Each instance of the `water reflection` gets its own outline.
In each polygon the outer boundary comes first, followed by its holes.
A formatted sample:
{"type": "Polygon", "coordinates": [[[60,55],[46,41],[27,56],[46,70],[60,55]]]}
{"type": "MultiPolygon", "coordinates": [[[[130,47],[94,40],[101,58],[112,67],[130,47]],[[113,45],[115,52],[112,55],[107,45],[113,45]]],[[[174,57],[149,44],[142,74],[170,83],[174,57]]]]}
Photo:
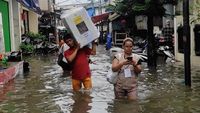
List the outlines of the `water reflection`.
{"type": "Polygon", "coordinates": [[[0,102],[5,100],[9,98],[9,96],[11,96],[13,91],[15,90],[15,85],[14,80],[11,80],[2,87],[0,87],[0,102]]]}
{"type": "Polygon", "coordinates": [[[71,113],[88,113],[89,110],[91,110],[92,106],[88,105],[92,102],[92,96],[91,98],[90,94],[86,93],[78,92],[73,95],[74,104],[72,105],[72,109],[71,113]]]}
{"type": "Polygon", "coordinates": [[[138,102],[136,101],[121,100],[114,100],[113,103],[109,103],[108,108],[108,112],[111,113],[141,113],[142,111],[142,109],[140,107],[138,102]]]}

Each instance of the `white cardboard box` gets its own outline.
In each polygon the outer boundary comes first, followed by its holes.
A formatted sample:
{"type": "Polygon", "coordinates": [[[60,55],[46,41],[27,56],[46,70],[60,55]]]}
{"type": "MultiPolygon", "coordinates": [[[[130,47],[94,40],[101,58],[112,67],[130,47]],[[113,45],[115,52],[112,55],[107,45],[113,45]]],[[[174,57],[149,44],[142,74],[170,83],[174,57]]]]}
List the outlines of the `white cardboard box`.
{"type": "Polygon", "coordinates": [[[70,30],[77,41],[78,42],[80,43],[81,47],[82,47],[88,44],[99,37],[99,32],[96,27],[93,23],[86,10],[82,7],[78,8],[76,8],[68,11],[61,15],[61,17],[66,28],[70,29],[70,30]]]}

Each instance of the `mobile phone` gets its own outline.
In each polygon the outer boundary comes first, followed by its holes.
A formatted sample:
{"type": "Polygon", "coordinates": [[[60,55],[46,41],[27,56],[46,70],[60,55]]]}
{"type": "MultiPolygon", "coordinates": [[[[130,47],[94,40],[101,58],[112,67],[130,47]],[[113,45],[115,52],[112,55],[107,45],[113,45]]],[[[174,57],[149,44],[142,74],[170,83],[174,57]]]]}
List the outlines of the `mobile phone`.
{"type": "Polygon", "coordinates": [[[130,61],[132,61],[132,57],[128,57],[126,58],[130,61]]]}

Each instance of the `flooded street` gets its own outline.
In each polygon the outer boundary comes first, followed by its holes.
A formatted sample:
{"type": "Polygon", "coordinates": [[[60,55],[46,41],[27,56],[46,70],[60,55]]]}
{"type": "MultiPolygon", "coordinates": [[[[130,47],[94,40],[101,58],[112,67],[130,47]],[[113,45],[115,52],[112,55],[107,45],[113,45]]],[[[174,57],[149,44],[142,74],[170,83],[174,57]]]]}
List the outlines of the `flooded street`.
{"type": "Polygon", "coordinates": [[[180,63],[163,65],[165,64],[159,64],[156,71],[152,71],[147,68],[146,63],[142,64],[143,68],[142,72],[138,78],[138,101],[115,100],[114,97],[113,86],[106,81],[106,74],[109,68],[111,62],[109,54],[105,51],[103,46],[99,45],[97,49],[98,49],[96,56],[91,56],[92,64],[90,64],[92,72],[93,91],[89,95],[82,92],[74,94],[71,87],[71,81],[70,77],[62,77],[62,70],[56,63],[56,56],[50,56],[46,57],[42,56],[35,56],[31,58],[27,59],[30,63],[31,71],[26,74],[17,76],[14,80],[8,83],[5,87],[1,88],[0,93],[0,113],[200,113],[200,67],[192,67],[192,86],[193,87],[189,88],[184,85],[184,71],[183,64],[180,63]]]}

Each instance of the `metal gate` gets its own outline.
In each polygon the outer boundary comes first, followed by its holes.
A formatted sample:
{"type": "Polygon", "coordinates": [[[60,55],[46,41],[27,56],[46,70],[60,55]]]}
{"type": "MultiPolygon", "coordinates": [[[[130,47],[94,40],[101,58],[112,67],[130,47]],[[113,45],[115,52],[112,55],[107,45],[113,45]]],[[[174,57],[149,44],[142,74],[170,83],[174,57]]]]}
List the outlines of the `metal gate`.
{"type": "Polygon", "coordinates": [[[122,46],[123,40],[124,39],[128,36],[127,35],[126,33],[115,33],[114,41],[114,45],[117,46],[122,46]]]}

